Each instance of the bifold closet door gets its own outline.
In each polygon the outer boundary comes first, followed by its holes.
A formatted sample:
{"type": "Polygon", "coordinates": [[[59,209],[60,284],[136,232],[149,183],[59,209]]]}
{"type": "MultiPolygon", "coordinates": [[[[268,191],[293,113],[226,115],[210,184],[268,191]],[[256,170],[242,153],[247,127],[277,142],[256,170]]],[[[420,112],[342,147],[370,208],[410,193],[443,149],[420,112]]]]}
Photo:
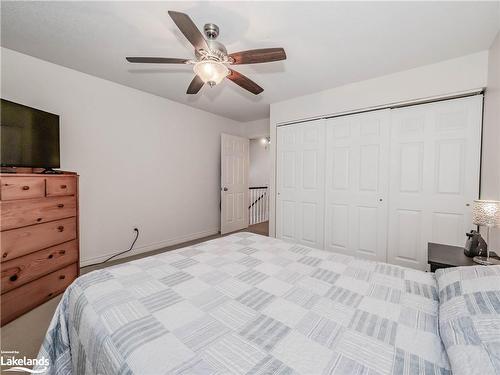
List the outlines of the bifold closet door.
{"type": "Polygon", "coordinates": [[[391,161],[388,262],[424,270],[427,268],[427,242],[433,242],[459,246],[464,246],[465,232],[474,228],[471,219],[471,204],[479,195],[480,150],[481,138],[482,106],[482,96],[471,97],[401,108],[392,111],[391,161]]]}
{"type": "Polygon", "coordinates": [[[304,123],[278,127],[277,132],[277,185],[276,208],[276,237],[317,248],[323,248],[324,204],[324,145],[325,141],[324,132],[324,120],[317,120],[304,123]]]}
{"type": "Polygon", "coordinates": [[[387,209],[389,150],[389,136],[390,114],[388,109],[355,115],[343,116],[326,120],[326,208],[325,231],[325,249],[336,252],[379,261],[386,261],[387,237],[387,209]]]}

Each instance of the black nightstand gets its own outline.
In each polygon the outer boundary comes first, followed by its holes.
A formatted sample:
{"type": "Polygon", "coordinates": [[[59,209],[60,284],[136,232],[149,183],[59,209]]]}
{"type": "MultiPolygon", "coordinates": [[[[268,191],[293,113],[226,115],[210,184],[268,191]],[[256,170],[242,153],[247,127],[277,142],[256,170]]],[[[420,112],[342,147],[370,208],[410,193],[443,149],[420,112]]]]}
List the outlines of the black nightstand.
{"type": "MultiPolygon", "coordinates": [[[[428,263],[432,272],[440,268],[445,268],[461,266],[467,266],[480,265],[474,262],[473,258],[465,256],[463,247],[432,243],[428,243],[428,263]]],[[[490,252],[490,257],[498,258],[495,252],[490,252]]]]}

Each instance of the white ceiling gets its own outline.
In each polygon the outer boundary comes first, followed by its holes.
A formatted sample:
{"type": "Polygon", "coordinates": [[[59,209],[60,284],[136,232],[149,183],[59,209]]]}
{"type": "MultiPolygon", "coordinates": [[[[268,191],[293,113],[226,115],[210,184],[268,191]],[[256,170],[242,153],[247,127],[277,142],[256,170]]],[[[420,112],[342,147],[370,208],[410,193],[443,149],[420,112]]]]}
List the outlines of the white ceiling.
{"type": "Polygon", "coordinates": [[[271,103],[337,86],[488,49],[499,29],[500,2],[227,2],[1,2],[1,42],[2,46],[52,62],[240,121],[249,121],[267,117],[271,103]],[[187,12],[200,29],[207,22],[217,23],[221,31],[219,40],[225,44],[229,52],[263,47],[284,47],[288,57],[287,61],[240,67],[236,68],[265,88],[264,93],[254,97],[227,80],[213,89],[205,87],[196,97],[184,94],[193,76],[189,66],[133,65],[126,62],[124,56],[155,56],[193,58],[192,48],[167,15],[167,9],[187,12]]]}

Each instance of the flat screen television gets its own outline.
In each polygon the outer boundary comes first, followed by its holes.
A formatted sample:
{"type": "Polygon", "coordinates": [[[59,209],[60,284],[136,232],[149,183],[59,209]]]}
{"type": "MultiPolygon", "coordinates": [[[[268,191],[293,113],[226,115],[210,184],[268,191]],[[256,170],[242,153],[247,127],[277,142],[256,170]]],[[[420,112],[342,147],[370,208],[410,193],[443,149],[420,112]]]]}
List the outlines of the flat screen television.
{"type": "Polygon", "coordinates": [[[1,99],[0,106],[0,136],[1,140],[0,161],[2,167],[21,167],[42,168],[51,169],[60,167],[59,124],[59,116],[54,114],[26,106],[6,100],[1,99]]]}

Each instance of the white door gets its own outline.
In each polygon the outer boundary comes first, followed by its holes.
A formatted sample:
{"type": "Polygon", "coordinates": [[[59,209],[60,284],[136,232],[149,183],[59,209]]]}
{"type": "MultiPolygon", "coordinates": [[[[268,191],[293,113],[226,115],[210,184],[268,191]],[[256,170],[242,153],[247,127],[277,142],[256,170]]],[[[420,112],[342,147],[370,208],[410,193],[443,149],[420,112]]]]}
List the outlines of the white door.
{"type": "Polygon", "coordinates": [[[328,119],[326,123],[326,196],[325,249],[336,252],[379,261],[387,261],[387,208],[388,182],[390,109],[371,112],[328,119]]]}
{"type": "Polygon", "coordinates": [[[323,248],[324,204],[324,145],[325,141],[324,134],[324,119],[281,127],[277,128],[277,168],[276,211],[276,237],[318,248],[323,248]]]}
{"type": "Polygon", "coordinates": [[[471,202],[478,197],[479,191],[480,154],[482,109],[482,96],[472,97],[401,108],[392,111],[391,162],[389,224],[388,262],[424,270],[427,266],[427,242],[434,242],[459,246],[464,246],[465,233],[473,228],[471,220],[471,202]]]}
{"type": "Polygon", "coordinates": [[[249,157],[249,141],[248,139],[222,133],[221,138],[221,234],[232,232],[248,227],[248,196],[249,184],[248,179],[249,157]]]}

